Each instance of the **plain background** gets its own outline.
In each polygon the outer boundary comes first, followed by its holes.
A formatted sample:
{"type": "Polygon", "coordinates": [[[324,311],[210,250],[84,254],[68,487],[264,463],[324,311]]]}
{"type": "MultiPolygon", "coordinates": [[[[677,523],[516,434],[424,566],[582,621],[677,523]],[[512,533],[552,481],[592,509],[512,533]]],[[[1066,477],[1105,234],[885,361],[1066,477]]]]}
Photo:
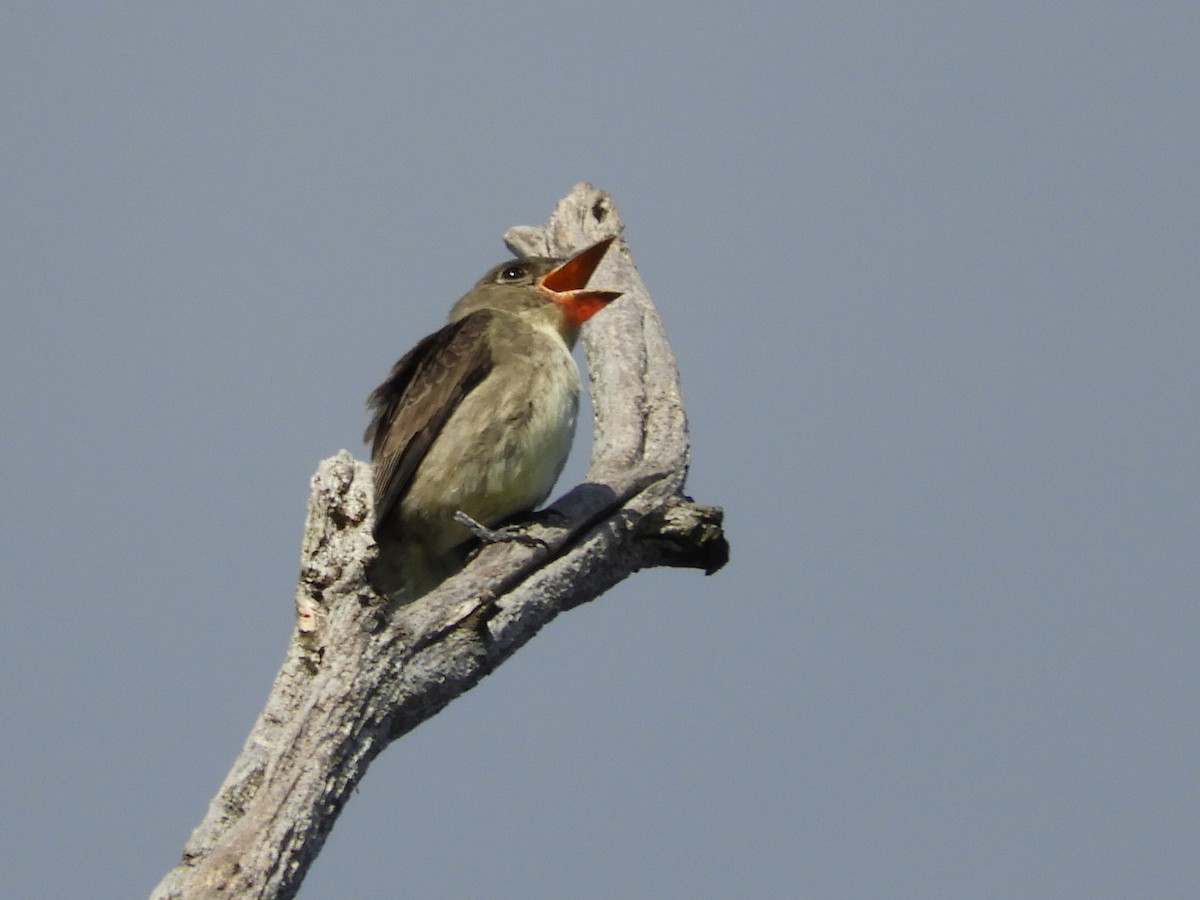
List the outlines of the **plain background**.
{"type": "Polygon", "coordinates": [[[293,624],[292,599],[308,479],[321,458],[359,445],[366,394],[488,266],[504,258],[503,229],[539,222],[578,179],[612,191],[680,365],[695,447],[690,493],[726,508],[734,561],[719,575],[649,571],[557,621],[481,686],[386,752],[372,767],[302,889],[302,897],[1200,897],[1200,505],[1200,7],[1192,3],[549,4],[7,4],[0,23],[2,236],[0,331],[3,625],[0,629],[4,893],[10,897],[143,897],[174,862],[262,705],[293,624]]]}

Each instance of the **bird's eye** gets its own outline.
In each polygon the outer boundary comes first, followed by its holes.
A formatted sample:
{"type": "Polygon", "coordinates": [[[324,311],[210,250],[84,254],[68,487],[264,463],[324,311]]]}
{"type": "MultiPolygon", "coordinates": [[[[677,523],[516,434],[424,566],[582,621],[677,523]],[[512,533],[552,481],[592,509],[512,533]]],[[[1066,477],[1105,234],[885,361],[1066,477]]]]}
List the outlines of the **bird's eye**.
{"type": "Polygon", "coordinates": [[[506,282],[519,281],[527,276],[527,271],[523,266],[517,265],[512,265],[505,268],[500,274],[500,280],[506,282]]]}

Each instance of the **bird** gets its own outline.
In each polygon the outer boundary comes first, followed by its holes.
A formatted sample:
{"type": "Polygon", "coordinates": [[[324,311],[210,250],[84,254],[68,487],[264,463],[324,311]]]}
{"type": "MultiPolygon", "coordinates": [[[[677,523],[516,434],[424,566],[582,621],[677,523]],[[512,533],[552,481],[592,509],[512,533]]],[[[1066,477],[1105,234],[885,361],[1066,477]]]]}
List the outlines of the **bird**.
{"type": "Polygon", "coordinates": [[[581,386],[579,371],[571,353],[582,324],[622,294],[586,286],[615,238],[610,236],[567,258],[519,257],[495,265],[452,307],[447,325],[424,338],[399,360],[367,400],[370,421],[363,438],[371,447],[377,557],[368,574],[375,590],[398,603],[412,602],[461,568],[477,531],[469,520],[486,530],[534,510],[548,497],[565,464],[574,434],[581,386]]]}

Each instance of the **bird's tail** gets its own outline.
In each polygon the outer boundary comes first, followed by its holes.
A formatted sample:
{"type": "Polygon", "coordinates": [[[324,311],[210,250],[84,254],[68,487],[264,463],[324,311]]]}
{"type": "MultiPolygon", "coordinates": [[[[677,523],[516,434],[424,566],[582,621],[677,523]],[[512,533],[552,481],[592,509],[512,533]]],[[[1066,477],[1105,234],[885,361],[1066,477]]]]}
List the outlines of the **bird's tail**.
{"type": "Polygon", "coordinates": [[[409,603],[424,595],[462,567],[462,561],[458,553],[436,555],[419,543],[411,540],[391,540],[383,539],[378,541],[378,556],[368,571],[368,579],[376,592],[397,604],[409,603]]]}

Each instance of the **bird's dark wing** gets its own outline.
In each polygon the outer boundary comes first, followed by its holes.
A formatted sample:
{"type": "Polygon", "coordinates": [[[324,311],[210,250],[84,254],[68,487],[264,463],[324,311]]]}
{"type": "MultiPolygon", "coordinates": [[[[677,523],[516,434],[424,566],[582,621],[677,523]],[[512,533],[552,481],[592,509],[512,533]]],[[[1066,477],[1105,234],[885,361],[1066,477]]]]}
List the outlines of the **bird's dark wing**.
{"type": "Polygon", "coordinates": [[[378,535],[381,525],[398,506],[427,451],[458,404],[491,370],[492,362],[489,343],[484,336],[494,313],[481,310],[449,324],[422,340],[395,365],[388,377],[370,396],[367,405],[373,416],[363,438],[372,445],[376,521],[375,530],[378,535]]]}

